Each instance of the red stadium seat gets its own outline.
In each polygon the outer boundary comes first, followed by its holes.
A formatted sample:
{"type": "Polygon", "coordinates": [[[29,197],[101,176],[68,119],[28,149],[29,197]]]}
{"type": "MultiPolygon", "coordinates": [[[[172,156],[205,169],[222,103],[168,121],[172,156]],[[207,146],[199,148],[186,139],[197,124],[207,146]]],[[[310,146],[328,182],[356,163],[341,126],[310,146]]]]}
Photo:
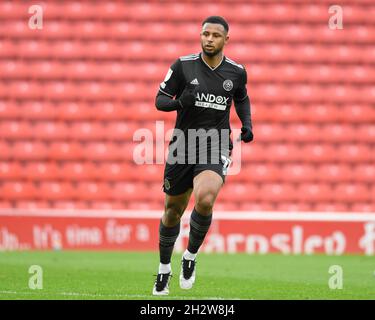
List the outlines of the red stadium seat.
{"type": "MultiPolygon", "coordinates": [[[[89,54],[91,48],[90,44],[85,44],[81,41],[65,40],[56,41],[49,43],[46,42],[42,44],[47,46],[42,48],[42,56],[46,58],[52,57],[63,60],[68,59],[78,59],[84,57],[89,54]]],[[[97,51],[99,58],[101,52],[97,51]]]]}
{"type": "Polygon", "coordinates": [[[108,29],[107,24],[104,23],[99,21],[92,20],[90,21],[79,21],[75,23],[74,24],[72,29],[76,30],[75,34],[78,35],[79,33],[79,38],[84,39],[100,39],[106,37],[108,33],[108,29]]]}
{"type": "MultiPolygon", "coordinates": [[[[269,182],[278,181],[280,177],[281,170],[275,165],[271,163],[263,163],[261,164],[252,164],[242,167],[241,171],[238,176],[242,180],[249,182],[269,182]]],[[[228,179],[233,180],[231,175],[228,179]]]]}
{"type": "Polygon", "coordinates": [[[8,201],[4,201],[0,200],[0,209],[8,209],[13,208],[13,206],[12,202],[8,201]]]}
{"type": "Polygon", "coordinates": [[[15,207],[18,209],[34,210],[37,209],[46,209],[50,208],[50,204],[46,201],[35,201],[32,200],[28,201],[18,201],[15,203],[15,207]]]}
{"type": "Polygon", "coordinates": [[[307,212],[311,211],[312,207],[308,203],[302,202],[281,202],[276,205],[276,209],[277,211],[294,212],[307,212]]]}
{"type": "Polygon", "coordinates": [[[164,166],[152,164],[144,164],[146,165],[142,165],[134,167],[133,171],[133,175],[134,179],[138,181],[151,182],[160,182],[160,184],[163,180],[163,176],[164,166]]]}
{"type": "Polygon", "coordinates": [[[112,191],[109,185],[105,183],[99,182],[101,183],[91,182],[79,182],[77,186],[77,188],[78,198],[84,200],[110,200],[112,191]]]}
{"type": "Polygon", "coordinates": [[[51,141],[62,140],[66,140],[69,134],[70,130],[70,129],[65,122],[47,121],[40,121],[42,122],[37,122],[33,127],[33,138],[40,140],[51,141]]]}
{"type": "Polygon", "coordinates": [[[298,163],[296,164],[286,164],[282,166],[279,170],[280,181],[281,180],[287,182],[295,182],[314,181],[317,179],[316,174],[316,169],[313,165],[309,164],[302,163],[298,163]]]}
{"type": "Polygon", "coordinates": [[[10,40],[7,40],[3,39],[1,40],[0,41],[0,58],[7,58],[12,59],[14,58],[18,48],[17,47],[16,43],[10,40]]]}
{"type": "Polygon", "coordinates": [[[321,130],[318,126],[309,124],[300,123],[298,124],[290,124],[285,126],[284,129],[285,135],[288,141],[295,142],[315,142],[320,140],[321,134],[321,130]]]}
{"type": "MultiPolygon", "coordinates": [[[[73,26],[74,25],[70,20],[69,22],[60,20],[49,20],[48,22],[48,26],[47,28],[43,28],[42,36],[46,39],[55,40],[60,39],[58,40],[74,37],[75,34],[73,26]]],[[[51,7],[55,4],[51,3],[50,2],[47,9],[49,11],[44,13],[47,15],[52,12],[50,11],[51,7]]]]}
{"type": "Polygon", "coordinates": [[[350,144],[342,144],[338,147],[337,154],[337,159],[342,162],[350,163],[353,162],[353,163],[360,162],[374,162],[375,158],[375,156],[374,149],[370,147],[372,145],[362,144],[357,144],[354,143],[350,144]]]}
{"type": "Polygon", "coordinates": [[[69,2],[71,1],[62,3],[61,9],[70,19],[75,20],[75,19],[82,20],[93,18],[97,17],[96,6],[94,6],[88,2],[69,2]]]}
{"type": "Polygon", "coordinates": [[[55,119],[58,115],[58,109],[55,104],[50,103],[43,101],[44,102],[34,101],[25,101],[25,102],[19,105],[21,115],[20,115],[23,119],[32,120],[50,120],[55,119]]]}
{"type": "Polygon", "coordinates": [[[367,104],[349,104],[344,106],[339,114],[339,120],[344,121],[350,123],[356,123],[369,122],[367,121],[373,122],[375,119],[375,110],[371,105],[367,104]]]}
{"type": "Polygon", "coordinates": [[[0,101],[0,119],[16,119],[20,117],[21,115],[21,111],[19,105],[16,105],[18,104],[8,102],[0,101]]]}
{"type": "Polygon", "coordinates": [[[262,142],[270,142],[285,141],[286,139],[286,132],[285,127],[281,126],[277,124],[269,124],[264,123],[260,124],[255,124],[253,129],[257,134],[257,141],[262,142]]]}
{"type": "Polygon", "coordinates": [[[37,190],[37,194],[35,195],[36,199],[53,201],[68,200],[76,199],[78,195],[76,190],[69,182],[63,182],[49,181],[47,182],[41,182],[37,190]]]}
{"type": "MultiPolygon", "coordinates": [[[[79,102],[67,102],[60,105],[55,108],[59,119],[67,121],[76,120],[88,120],[97,116],[99,110],[96,110],[91,104],[87,104],[82,102],[78,103],[79,102]]],[[[103,112],[102,109],[101,112],[103,112]]]]}
{"type": "Polygon", "coordinates": [[[68,135],[71,140],[79,141],[102,140],[106,137],[107,133],[106,130],[106,126],[102,123],[98,122],[86,121],[85,122],[77,121],[78,122],[73,122],[70,127],[70,130],[68,135]]]}
{"type": "Polygon", "coordinates": [[[320,202],[315,205],[314,205],[313,209],[314,211],[327,212],[348,212],[349,210],[349,206],[343,203],[329,202],[330,203],[324,202],[320,202]]]}
{"type": "Polygon", "coordinates": [[[365,164],[359,164],[355,166],[352,172],[353,176],[353,180],[360,182],[374,183],[375,179],[375,164],[373,163],[368,163],[370,164],[363,163],[365,164]]]}
{"type": "Polygon", "coordinates": [[[354,127],[350,125],[334,124],[327,124],[322,127],[320,131],[320,134],[322,138],[322,141],[334,143],[347,142],[351,142],[355,140],[356,133],[357,129],[354,127]]]}
{"type": "Polygon", "coordinates": [[[258,4],[255,4],[248,3],[244,4],[241,4],[237,6],[231,6],[229,7],[231,14],[233,18],[237,23],[242,22],[248,22],[250,18],[252,22],[257,21],[258,21],[265,17],[264,8],[258,4]]]}
{"type": "Polygon", "coordinates": [[[246,211],[274,211],[275,209],[275,207],[273,203],[267,202],[257,202],[249,201],[251,202],[246,201],[248,202],[240,202],[239,205],[239,210],[246,211]]]}
{"type": "Polygon", "coordinates": [[[341,108],[334,105],[328,104],[314,104],[306,107],[303,112],[304,116],[304,120],[314,123],[328,123],[337,122],[340,118],[341,112],[342,114],[341,108]]]}
{"type": "Polygon", "coordinates": [[[67,143],[69,142],[52,142],[49,147],[49,153],[48,151],[49,158],[57,161],[74,160],[79,160],[83,158],[85,156],[87,156],[87,154],[83,148],[84,147],[80,144],[75,142],[67,143]]]}
{"type": "Polygon", "coordinates": [[[92,162],[73,162],[69,161],[67,162],[63,162],[60,169],[61,175],[60,179],[76,181],[87,180],[91,180],[95,179],[101,175],[102,173],[96,165],[92,162]]]}
{"type": "Polygon", "coordinates": [[[24,173],[26,178],[32,181],[33,181],[56,180],[60,178],[60,170],[57,164],[52,162],[29,162],[25,165],[24,169],[24,173]]]}
{"type": "Polygon", "coordinates": [[[102,74],[104,70],[101,73],[101,64],[96,64],[90,63],[86,61],[81,61],[77,62],[73,61],[75,62],[69,62],[64,65],[65,71],[66,69],[66,74],[69,78],[71,80],[80,80],[85,81],[96,80],[102,74]]]}
{"type": "Polygon", "coordinates": [[[29,65],[22,61],[9,60],[5,60],[0,62],[0,73],[5,77],[9,79],[29,78],[32,75],[30,71],[29,65]]]}
{"type": "Polygon", "coordinates": [[[350,202],[370,201],[371,200],[371,196],[369,188],[366,185],[362,184],[345,183],[341,183],[337,185],[336,185],[334,189],[334,196],[337,201],[350,202]]]}
{"type": "Polygon", "coordinates": [[[20,200],[33,199],[37,195],[37,191],[33,183],[27,182],[23,182],[17,181],[19,182],[4,182],[0,188],[1,192],[0,193],[0,199],[3,200],[20,200]]]}
{"type": "Polygon", "coordinates": [[[115,210],[126,209],[126,207],[125,202],[117,202],[95,201],[91,201],[90,204],[90,208],[97,210],[115,210]]]}
{"type": "Polygon", "coordinates": [[[300,147],[299,148],[296,144],[288,143],[281,143],[277,144],[271,144],[267,146],[263,156],[269,161],[272,162],[288,162],[299,161],[301,160],[303,156],[303,152],[301,152],[300,147]]]}
{"type": "Polygon", "coordinates": [[[215,202],[214,206],[214,210],[217,211],[238,211],[239,209],[239,204],[236,202],[215,202]]]}
{"type": "Polygon", "coordinates": [[[249,183],[233,183],[230,185],[224,185],[223,190],[219,194],[217,200],[218,201],[226,202],[231,201],[235,201],[239,202],[259,200],[261,195],[260,194],[259,188],[257,184],[249,183]]]}
{"type": "Polygon", "coordinates": [[[30,66],[31,70],[34,75],[38,75],[39,78],[51,80],[60,79],[69,79],[74,78],[69,72],[65,64],[59,62],[43,61],[38,63],[34,63],[30,66]]]}
{"type": "Polygon", "coordinates": [[[102,19],[107,19],[111,21],[115,19],[120,19],[122,20],[126,17],[130,17],[132,10],[132,8],[128,3],[124,3],[112,1],[110,2],[98,2],[96,6],[96,12],[95,14],[97,18],[102,19]]]}
{"type": "Polygon", "coordinates": [[[375,143],[375,124],[362,124],[357,128],[355,137],[357,141],[369,143],[375,143]]]}
{"type": "Polygon", "coordinates": [[[97,169],[97,173],[98,179],[105,181],[131,181],[133,180],[138,176],[134,170],[135,168],[129,164],[121,162],[103,162],[98,165],[97,169]]]}
{"type": "Polygon", "coordinates": [[[42,86],[35,82],[21,80],[23,81],[13,81],[9,84],[10,86],[9,91],[5,93],[5,96],[9,98],[16,99],[29,99],[34,100],[43,98],[46,92],[43,90],[43,86],[42,86]]]}
{"type": "Polygon", "coordinates": [[[123,154],[119,148],[119,146],[113,143],[93,142],[89,142],[85,147],[83,151],[83,153],[85,160],[90,161],[114,161],[122,159],[123,154]]]}
{"type": "Polygon", "coordinates": [[[87,202],[81,201],[60,200],[59,200],[55,200],[57,201],[51,201],[52,205],[52,207],[56,209],[69,210],[84,210],[89,208],[89,204],[87,202]]]}
{"type": "Polygon", "coordinates": [[[160,203],[160,206],[158,207],[164,207],[165,201],[165,195],[162,188],[163,182],[161,179],[160,181],[152,182],[146,182],[145,181],[144,186],[148,191],[148,200],[146,201],[152,201],[160,203]]]}
{"type": "Polygon", "coordinates": [[[81,96],[81,90],[83,90],[72,83],[65,81],[52,81],[47,83],[45,86],[45,90],[43,92],[43,96],[48,99],[55,100],[69,100],[76,99],[81,96]]]}
{"type": "Polygon", "coordinates": [[[12,151],[12,156],[14,159],[21,160],[43,160],[47,158],[48,156],[49,151],[47,145],[41,142],[33,141],[19,141],[21,142],[16,142],[13,144],[12,151]]]}
{"type": "Polygon", "coordinates": [[[265,183],[261,185],[260,190],[260,198],[262,201],[277,202],[294,201],[296,198],[296,192],[295,188],[292,184],[284,183],[265,183]]]}
{"type": "Polygon", "coordinates": [[[319,143],[316,143],[312,144],[306,144],[302,146],[301,154],[302,158],[305,162],[311,162],[316,163],[334,161],[338,158],[337,151],[334,146],[330,144],[319,143]]]}
{"type": "MultiPolygon", "coordinates": [[[[242,161],[247,162],[251,162],[262,161],[266,160],[268,155],[269,155],[269,151],[268,153],[264,144],[256,143],[254,143],[241,147],[241,155],[242,161]]],[[[237,152],[235,149],[233,152],[237,152]]]]}
{"type": "Polygon", "coordinates": [[[22,166],[19,162],[15,162],[1,161],[0,164],[0,179],[1,181],[10,180],[19,180],[23,178],[23,170],[22,166]]]}
{"type": "Polygon", "coordinates": [[[40,58],[46,59],[52,57],[53,57],[53,53],[51,51],[51,43],[48,42],[40,39],[36,40],[37,39],[32,39],[28,40],[24,40],[20,42],[19,42],[17,46],[15,46],[16,51],[14,53],[13,57],[24,59],[42,59],[40,58]]]}
{"type": "Polygon", "coordinates": [[[353,175],[353,171],[351,167],[349,165],[343,164],[323,164],[319,166],[318,166],[316,170],[316,176],[319,181],[330,182],[337,182],[350,181],[355,178],[355,175],[353,175]]]}
{"type": "Polygon", "coordinates": [[[125,61],[127,57],[135,56],[128,52],[123,52],[124,46],[128,49],[129,44],[122,44],[110,41],[96,40],[98,41],[91,41],[87,43],[85,47],[77,47],[75,54],[78,57],[83,57],[91,59],[105,60],[112,59],[125,59],[125,61]]]}
{"type": "Polygon", "coordinates": [[[113,186],[112,193],[112,198],[118,201],[139,201],[148,200],[149,198],[148,191],[146,187],[143,183],[119,182],[118,182],[113,186]]]}
{"type": "MultiPolygon", "coordinates": [[[[265,106],[266,112],[270,114],[269,116],[273,122],[299,122],[305,118],[306,116],[305,111],[297,105],[293,104],[285,103],[277,103],[275,107],[272,108],[272,110],[267,110],[270,108],[265,106]]],[[[257,114],[255,112],[254,116],[255,118],[257,114]]]]}
{"type": "Polygon", "coordinates": [[[147,161],[151,159],[151,162],[155,162],[155,158],[150,159],[146,159],[146,161],[147,162],[142,161],[144,160],[144,155],[139,153],[140,150],[143,150],[143,147],[139,148],[138,142],[123,142],[125,143],[120,143],[117,145],[118,159],[122,160],[129,161],[137,165],[143,165],[144,163],[148,163],[147,161]]]}
{"type": "Polygon", "coordinates": [[[11,145],[7,142],[3,140],[0,140],[0,159],[3,160],[7,160],[12,158],[12,152],[11,145]]]}
{"type": "MultiPolygon", "coordinates": [[[[90,115],[96,120],[100,120],[104,121],[109,120],[118,120],[128,118],[127,110],[129,106],[121,104],[116,104],[111,102],[107,102],[103,101],[102,103],[96,103],[92,105],[90,115]]],[[[141,107],[140,104],[139,107],[141,107]]]]}
{"type": "Polygon", "coordinates": [[[11,19],[22,18],[26,18],[28,14],[28,10],[29,4],[21,2],[5,1],[4,1],[0,3],[0,13],[1,11],[0,17],[2,18],[11,19]]]}
{"type": "Polygon", "coordinates": [[[143,35],[142,28],[145,27],[145,24],[139,24],[138,22],[120,21],[112,21],[112,22],[108,24],[108,34],[110,34],[117,39],[136,40],[140,39],[143,35]]]}
{"type": "Polygon", "coordinates": [[[374,200],[373,199],[375,199],[375,186],[373,185],[371,185],[370,188],[370,197],[372,200],[373,205],[374,204],[374,200]]]}
{"type": "Polygon", "coordinates": [[[138,125],[130,122],[117,121],[115,122],[107,122],[105,130],[105,138],[111,140],[128,141],[132,141],[133,139],[133,135],[135,130],[138,129],[138,125]]]}
{"type": "Polygon", "coordinates": [[[297,186],[297,188],[296,192],[298,196],[298,201],[315,202],[329,201],[333,200],[334,194],[332,188],[329,184],[321,183],[301,183],[301,184],[297,186]]]}
{"type": "Polygon", "coordinates": [[[164,207],[163,206],[159,204],[161,203],[155,201],[149,202],[135,201],[128,202],[127,209],[132,210],[138,210],[136,211],[143,210],[159,210],[164,207]]]}
{"type": "Polygon", "coordinates": [[[375,212],[375,204],[373,201],[372,203],[370,202],[363,203],[359,202],[360,203],[353,203],[351,207],[351,211],[356,212],[367,212],[371,213],[375,212]]]}
{"type": "Polygon", "coordinates": [[[29,122],[23,121],[0,121],[0,130],[2,137],[11,140],[27,139],[31,138],[33,132],[33,128],[31,126],[29,122]]]}

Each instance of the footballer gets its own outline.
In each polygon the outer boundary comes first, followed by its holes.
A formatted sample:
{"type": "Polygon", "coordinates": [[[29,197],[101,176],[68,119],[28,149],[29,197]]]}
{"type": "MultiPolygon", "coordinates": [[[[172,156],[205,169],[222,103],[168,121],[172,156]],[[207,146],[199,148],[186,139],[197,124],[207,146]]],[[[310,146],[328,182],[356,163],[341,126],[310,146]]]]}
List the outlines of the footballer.
{"type": "Polygon", "coordinates": [[[168,295],[170,279],[172,275],[171,258],[175,242],[180,232],[180,220],[193,193],[195,200],[194,208],[191,214],[188,245],[182,257],[179,284],[182,289],[191,289],[195,281],[197,253],[204,240],[212,221],[214,203],[223,184],[231,161],[230,156],[233,145],[230,139],[230,127],[229,118],[232,101],[234,102],[236,112],[242,124],[240,139],[247,143],[253,140],[250,105],[246,87],[247,75],[245,68],[224,55],[223,50],[229,39],[228,33],[229,27],[225,19],[219,16],[210,16],[203,21],[200,35],[202,52],[180,57],[172,64],[159,88],[155,103],[158,110],[166,112],[178,111],[173,136],[169,145],[169,152],[164,174],[165,209],[159,225],[159,246],[160,260],[158,272],[153,289],[153,295],[168,295]],[[201,139],[199,134],[188,140],[191,132],[215,132],[219,133],[210,135],[207,139],[201,139]],[[228,139],[223,138],[222,132],[229,132],[228,139]]]}

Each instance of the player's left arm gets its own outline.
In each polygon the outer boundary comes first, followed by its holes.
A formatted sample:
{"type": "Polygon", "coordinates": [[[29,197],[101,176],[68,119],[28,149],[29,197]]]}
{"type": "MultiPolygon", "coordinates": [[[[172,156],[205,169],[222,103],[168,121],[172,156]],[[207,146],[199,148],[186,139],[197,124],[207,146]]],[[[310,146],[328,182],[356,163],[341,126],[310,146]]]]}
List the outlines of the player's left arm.
{"type": "Polygon", "coordinates": [[[243,69],[243,73],[241,75],[240,84],[233,97],[236,112],[242,124],[241,133],[241,140],[247,143],[252,141],[254,137],[253,134],[251,116],[251,111],[250,100],[248,95],[246,86],[247,82],[247,73],[245,69],[243,69]]]}

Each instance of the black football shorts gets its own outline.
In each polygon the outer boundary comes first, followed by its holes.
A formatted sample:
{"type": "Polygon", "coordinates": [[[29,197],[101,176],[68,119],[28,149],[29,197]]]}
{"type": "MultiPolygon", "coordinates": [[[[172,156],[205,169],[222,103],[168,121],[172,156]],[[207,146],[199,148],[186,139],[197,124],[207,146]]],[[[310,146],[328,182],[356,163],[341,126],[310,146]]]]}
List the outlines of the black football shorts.
{"type": "Polygon", "coordinates": [[[189,188],[193,188],[193,181],[194,177],[198,175],[201,171],[209,170],[213,171],[219,174],[222,178],[224,184],[228,168],[231,162],[230,158],[222,156],[220,161],[216,164],[212,163],[202,164],[172,164],[166,163],[164,173],[164,177],[163,190],[166,194],[171,195],[178,195],[186,192],[189,188]]]}

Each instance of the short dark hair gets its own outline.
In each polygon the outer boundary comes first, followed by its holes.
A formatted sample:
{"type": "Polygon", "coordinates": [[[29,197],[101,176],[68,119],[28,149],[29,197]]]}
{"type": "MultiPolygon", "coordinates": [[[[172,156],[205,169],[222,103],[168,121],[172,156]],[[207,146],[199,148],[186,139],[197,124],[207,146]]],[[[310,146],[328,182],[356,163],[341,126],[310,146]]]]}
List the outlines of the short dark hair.
{"type": "Polygon", "coordinates": [[[206,23],[210,23],[219,24],[223,26],[226,32],[230,31],[229,30],[229,26],[225,19],[223,17],[219,16],[209,16],[202,22],[202,26],[206,23]]]}

